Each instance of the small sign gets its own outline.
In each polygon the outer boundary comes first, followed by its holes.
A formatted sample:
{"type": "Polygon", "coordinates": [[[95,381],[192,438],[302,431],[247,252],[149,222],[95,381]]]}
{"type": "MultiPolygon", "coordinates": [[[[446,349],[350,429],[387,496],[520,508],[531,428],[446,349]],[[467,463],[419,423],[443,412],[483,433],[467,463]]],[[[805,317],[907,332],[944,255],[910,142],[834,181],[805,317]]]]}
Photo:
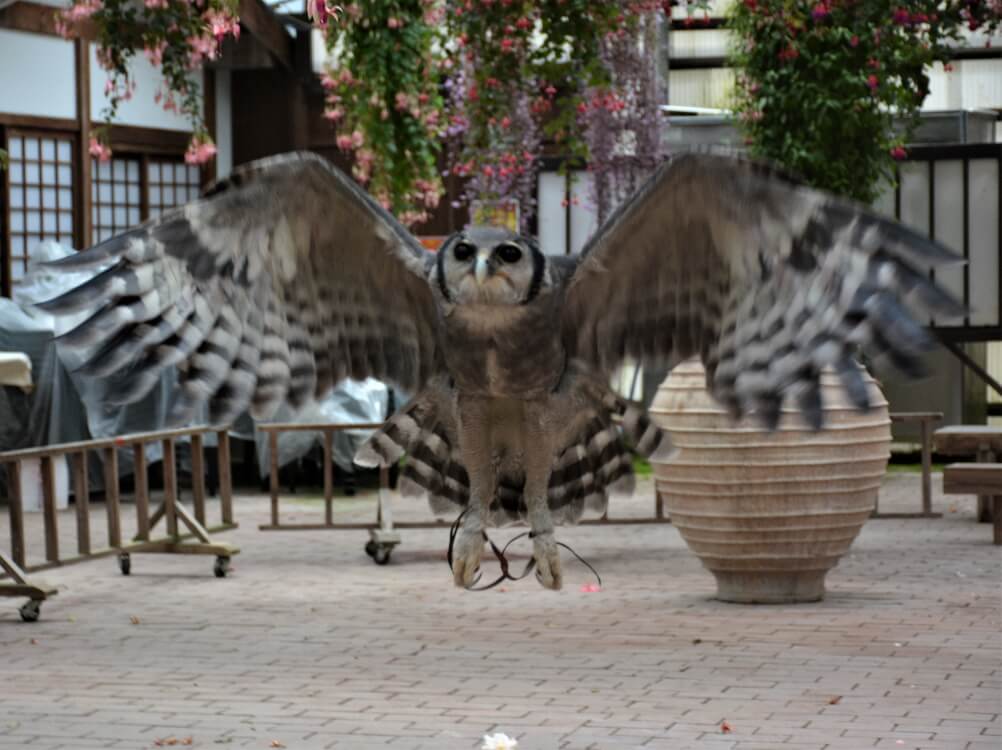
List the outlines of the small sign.
{"type": "Polygon", "coordinates": [[[471,223],[480,226],[490,226],[504,228],[514,233],[519,233],[519,205],[517,201],[510,199],[487,201],[475,200],[471,202],[471,223]]]}

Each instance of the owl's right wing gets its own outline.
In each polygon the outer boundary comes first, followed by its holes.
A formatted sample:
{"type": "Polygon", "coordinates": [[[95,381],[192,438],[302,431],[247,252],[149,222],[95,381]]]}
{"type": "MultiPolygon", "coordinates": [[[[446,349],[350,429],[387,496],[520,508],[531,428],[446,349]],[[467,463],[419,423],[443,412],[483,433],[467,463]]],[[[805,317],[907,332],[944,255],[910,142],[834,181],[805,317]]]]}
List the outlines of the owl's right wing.
{"type": "Polygon", "coordinates": [[[198,405],[209,401],[212,422],[227,423],[248,408],[255,417],[266,418],[284,401],[296,406],[313,396],[320,396],[345,377],[386,379],[413,393],[441,366],[436,305],[427,275],[432,255],[359,187],[320,156],[298,153],[265,159],[239,168],[200,199],[53,265],[74,269],[108,266],[89,281],[40,306],[58,315],[98,307],[96,312],[64,337],[62,342],[87,351],[83,372],[98,377],[117,376],[116,403],[132,402],[151,390],[165,368],[176,365],[180,373],[173,423],[188,421],[198,405]]]}
{"type": "Polygon", "coordinates": [[[753,410],[774,425],[785,396],[795,394],[810,423],[821,424],[819,377],[824,366],[836,368],[855,402],[865,406],[866,392],[853,357],[860,351],[874,360],[887,359],[904,371],[915,371],[930,341],[920,322],[938,311],[953,316],[963,309],[929,279],[928,267],[961,260],[942,246],[893,221],[878,217],[866,208],[792,181],[766,165],[712,155],[682,155],[665,162],[633,198],[618,209],[587,245],[566,285],[562,323],[566,352],[600,372],[610,373],[628,358],[669,367],[689,357],[700,356],[707,370],[707,387],[736,415],[753,410]]]}

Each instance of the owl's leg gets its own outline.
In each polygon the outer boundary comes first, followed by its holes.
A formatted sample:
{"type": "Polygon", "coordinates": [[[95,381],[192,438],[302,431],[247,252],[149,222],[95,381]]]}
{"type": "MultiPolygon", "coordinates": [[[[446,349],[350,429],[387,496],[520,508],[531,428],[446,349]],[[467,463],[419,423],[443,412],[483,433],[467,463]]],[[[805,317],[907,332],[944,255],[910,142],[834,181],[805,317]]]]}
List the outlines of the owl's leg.
{"type": "Polygon", "coordinates": [[[529,439],[528,445],[538,446],[536,450],[527,451],[525,455],[525,466],[526,478],[524,493],[532,539],[537,578],[545,588],[557,590],[562,587],[562,574],[559,553],[554,532],[554,524],[548,501],[548,490],[550,475],[554,463],[551,451],[546,448],[549,444],[547,431],[533,419],[532,412],[527,412],[526,432],[529,439]]]}
{"type": "Polygon", "coordinates": [[[470,481],[470,496],[469,503],[453,544],[453,571],[455,584],[460,587],[470,587],[476,579],[485,543],[484,529],[490,503],[496,494],[497,484],[496,470],[492,462],[491,435],[488,406],[483,399],[460,399],[460,417],[461,424],[459,446],[460,453],[470,481]]]}

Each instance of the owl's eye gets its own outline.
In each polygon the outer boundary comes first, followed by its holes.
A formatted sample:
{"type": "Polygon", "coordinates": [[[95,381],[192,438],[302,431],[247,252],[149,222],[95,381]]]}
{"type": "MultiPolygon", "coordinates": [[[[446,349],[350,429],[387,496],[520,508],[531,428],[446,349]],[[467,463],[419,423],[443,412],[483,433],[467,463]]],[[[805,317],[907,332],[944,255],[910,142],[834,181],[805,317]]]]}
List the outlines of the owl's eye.
{"type": "Polygon", "coordinates": [[[497,249],[497,253],[500,259],[505,263],[510,264],[516,263],[522,258],[522,251],[519,247],[512,245],[502,245],[497,249]]]}
{"type": "Polygon", "coordinates": [[[453,252],[454,256],[457,261],[466,261],[473,257],[475,250],[472,245],[465,243],[460,243],[455,246],[453,252]]]}

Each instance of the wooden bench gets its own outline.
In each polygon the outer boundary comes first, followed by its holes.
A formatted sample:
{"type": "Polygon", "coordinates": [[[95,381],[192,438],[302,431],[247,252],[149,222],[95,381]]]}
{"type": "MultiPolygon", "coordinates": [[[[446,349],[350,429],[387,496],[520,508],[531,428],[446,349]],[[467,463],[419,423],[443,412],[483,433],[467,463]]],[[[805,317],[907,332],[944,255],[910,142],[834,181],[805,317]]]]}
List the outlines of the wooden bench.
{"type": "Polygon", "coordinates": [[[1002,463],[958,463],[946,466],[943,473],[944,493],[983,496],[992,497],[993,533],[993,544],[1002,546],[1002,463]]]}

